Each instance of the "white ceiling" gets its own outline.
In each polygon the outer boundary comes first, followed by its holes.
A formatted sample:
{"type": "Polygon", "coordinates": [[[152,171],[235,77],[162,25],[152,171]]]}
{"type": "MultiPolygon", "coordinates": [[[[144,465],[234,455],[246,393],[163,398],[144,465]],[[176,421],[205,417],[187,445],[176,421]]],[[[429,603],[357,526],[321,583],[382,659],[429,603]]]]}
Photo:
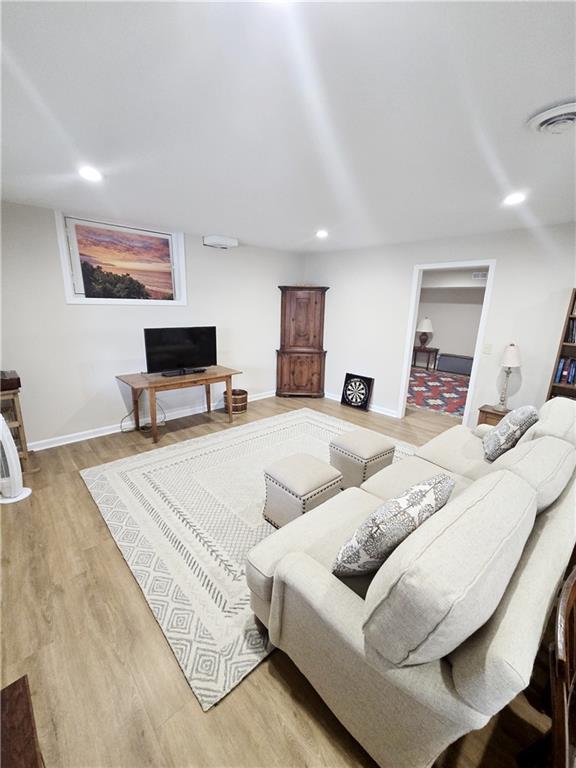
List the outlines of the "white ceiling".
{"type": "Polygon", "coordinates": [[[48,206],[128,223],[236,236],[244,242],[298,251],[341,249],[570,221],[574,211],[574,135],[547,136],[531,133],[523,123],[536,110],[575,96],[574,4],[553,2],[469,3],[47,3],[4,2],[3,197],[13,201],[48,206]],[[529,204],[517,209],[501,209],[500,198],[515,188],[530,190],[529,204]],[[92,163],[106,174],[103,184],[91,185],[75,175],[78,164],[92,163]],[[317,227],[329,229],[330,237],[321,243],[313,237],[317,227]]]}

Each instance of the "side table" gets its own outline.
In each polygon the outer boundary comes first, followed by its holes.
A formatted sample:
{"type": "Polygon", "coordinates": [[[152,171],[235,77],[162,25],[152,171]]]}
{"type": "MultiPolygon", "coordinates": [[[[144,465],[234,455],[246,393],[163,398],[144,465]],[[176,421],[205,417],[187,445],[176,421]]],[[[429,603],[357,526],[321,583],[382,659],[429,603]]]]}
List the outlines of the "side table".
{"type": "Polygon", "coordinates": [[[491,426],[496,426],[509,411],[509,409],[504,411],[497,409],[494,405],[485,404],[479,408],[477,424],[487,424],[491,426]]]}
{"type": "Polygon", "coordinates": [[[424,346],[414,346],[413,350],[413,354],[412,365],[416,367],[417,354],[426,354],[426,370],[430,370],[430,358],[432,358],[432,369],[435,369],[437,361],[437,357],[439,352],[439,348],[435,348],[424,346]]]}
{"type": "Polygon", "coordinates": [[[20,389],[12,390],[0,390],[0,409],[6,420],[8,427],[16,433],[18,453],[21,460],[26,462],[29,458],[29,454],[20,403],[19,396],[20,389]]]}

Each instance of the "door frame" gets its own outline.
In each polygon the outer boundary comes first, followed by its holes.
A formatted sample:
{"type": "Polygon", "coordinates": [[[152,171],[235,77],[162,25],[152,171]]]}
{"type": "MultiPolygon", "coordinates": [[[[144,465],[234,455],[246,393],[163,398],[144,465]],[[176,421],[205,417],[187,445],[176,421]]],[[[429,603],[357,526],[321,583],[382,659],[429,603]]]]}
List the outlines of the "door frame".
{"type": "Polygon", "coordinates": [[[404,361],[397,412],[400,419],[405,416],[415,334],[417,325],[423,273],[432,270],[460,270],[465,269],[488,268],[487,280],[485,286],[484,300],[477,335],[466,403],[462,420],[463,424],[469,426],[471,419],[471,406],[477,381],[477,376],[481,352],[483,347],[485,331],[489,308],[491,303],[496,263],[496,259],[480,259],[482,260],[458,261],[419,264],[414,265],[409,309],[404,361]]]}

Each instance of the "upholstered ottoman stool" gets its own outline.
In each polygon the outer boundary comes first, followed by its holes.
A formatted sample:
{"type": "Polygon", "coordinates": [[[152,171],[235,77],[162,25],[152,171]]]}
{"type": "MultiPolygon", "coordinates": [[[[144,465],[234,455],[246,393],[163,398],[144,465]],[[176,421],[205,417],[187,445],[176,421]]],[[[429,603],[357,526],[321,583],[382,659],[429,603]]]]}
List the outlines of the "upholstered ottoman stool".
{"type": "Polygon", "coordinates": [[[387,438],[380,434],[370,430],[358,429],[341,435],[333,439],[330,444],[330,459],[332,466],[341,472],[343,477],[342,488],[358,487],[366,480],[381,469],[392,463],[394,456],[394,444],[387,438]]]}
{"type": "Polygon", "coordinates": [[[263,515],[266,520],[278,528],[296,518],[340,492],[342,481],[342,474],[332,466],[310,455],[304,454],[296,454],[279,460],[265,469],[266,499],[263,515]]]}

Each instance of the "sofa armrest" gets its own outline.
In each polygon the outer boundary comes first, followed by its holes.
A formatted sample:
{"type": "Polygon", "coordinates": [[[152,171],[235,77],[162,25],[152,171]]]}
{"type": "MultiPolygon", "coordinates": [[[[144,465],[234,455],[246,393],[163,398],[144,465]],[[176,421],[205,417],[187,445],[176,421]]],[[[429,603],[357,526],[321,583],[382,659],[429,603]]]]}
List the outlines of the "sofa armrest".
{"type": "Polygon", "coordinates": [[[279,562],[275,573],[269,629],[271,642],[289,655],[309,678],[322,695],[326,679],[315,680],[307,673],[306,666],[315,653],[337,668],[337,688],[349,673],[361,688],[361,677],[393,699],[401,700],[423,708],[439,720],[466,725],[467,729],[483,727],[487,719],[463,701],[455,691],[449,664],[444,660],[409,667],[397,668],[366,652],[362,627],[366,602],[306,553],[290,553],[279,562]]]}
{"type": "Polygon", "coordinates": [[[481,439],[489,432],[494,428],[488,424],[479,424],[472,428],[472,433],[477,437],[481,439]]]}
{"type": "Polygon", "coordinates": [[[361,598],[309,555],[301,552],[293,552],[284,556],[277,566],[275,573],[269,629],[271,642],[281,648],[281,642],[285,597],[287,589],[297,593],[300,600],[313,607],[319,622],[329,624],[334,631],[363,654],[363,635],[362,630],[364,602],[361,598]]]}

